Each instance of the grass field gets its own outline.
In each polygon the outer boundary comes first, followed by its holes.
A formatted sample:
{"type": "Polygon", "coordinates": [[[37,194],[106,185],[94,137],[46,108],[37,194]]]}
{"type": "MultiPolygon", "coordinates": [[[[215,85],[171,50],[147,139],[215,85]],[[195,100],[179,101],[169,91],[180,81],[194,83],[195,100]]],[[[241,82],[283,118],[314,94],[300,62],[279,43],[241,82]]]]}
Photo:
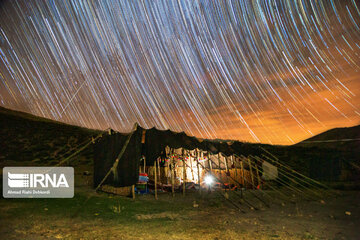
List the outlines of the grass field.
{"type": "MultiPolygon", "coordinates": [[[[276,201],[271,203],[269,208],[262,206],[260,210],[252,210],[246,204],[237,202],[246,213],[241,212],[217,193],[204,193],[200,195],[195,192],[189,193],[184,198],[179,192],[174,199],[167,193],[159,194],[159,200],[154,200],[153,194],[138,196],[134,199],[103,193],[94,193],[90,187],[76,187],[76,196],[72,199],[0,199],[0,234],[3,239],[360,239],[360,232],[358,228],[360,224],[360,192],[350,191],[343,191],[340,196],[324,198],[323,201],[307,201],[299,198],[294,202],[276,201]]],[[[255,205],[260,206],[249,192],[244,195],[246,199],[255,205]]],[[[275,198],[276,193],[266,192],[275,198]]],[[[235,198],[230,192],[230,198],[235,198]]]]}

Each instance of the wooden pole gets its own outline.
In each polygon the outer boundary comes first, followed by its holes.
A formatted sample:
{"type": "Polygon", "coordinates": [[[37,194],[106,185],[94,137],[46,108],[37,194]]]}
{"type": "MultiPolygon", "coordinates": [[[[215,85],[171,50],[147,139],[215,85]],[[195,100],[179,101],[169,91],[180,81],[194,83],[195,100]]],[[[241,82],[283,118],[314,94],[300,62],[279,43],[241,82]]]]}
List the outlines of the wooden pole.
{"type": "Polygon", "coordinates": [[[144,156],[143,160],[144,158],[144,173],[146,173],[146,158],[144,156]]]}
{"type": "Polygon", "coordinates": [[[185,159],[183,154],[183,196],[185,196],[186,182],[186,172],[185,159]]]}
{"type": "Polygon", "coordinates": [[[241,198],[243,198],[243,188],[245,188],[244,172],[243,162],[244,161],[240,160],[241,174],[242,183],[241,192],[240,191],[241,195],[241,198]]]}
{"type": "Polygon", "coordinates": [[[218,160],[219,170],[219,174],[220,176],[219,177],[222,183],[223,181],[221,171],[221,162],[220,155],[218,152],[218,160]]]}
{"type": "Polygon", "coordinates": [[[254,178],[252,170],[252,166],[249,158],[247,158],[249,167],[250,173],[252,184],[252,186],[253,190],[255,186],[254,182],[254,178]]]}
{"type": "Polygon", "coordinates": [[[175,166],[174,161],[174,159],[171,155],[171,176],[172,192],[172,197],[175,197],[174,185],[175,183],[175,173],[174,166],[175,168],[174,164],[175,166]]]}
{"type": "MultiPolygon", "coordinates": [[[[227,180],[228,184],[230,184],[229,177],[228,173],[229,174],[230,174],[228,162],[227,163],[228,158],[225,156],[224,155],[225,168],[226,182],[227,180]]],[[[228,186],[229,188],[230,190],[230,185],[228,186]]]]}
{"type": "Polygon", "coordinates": [[[192,181],[194,181],[195,180],[194,175],[193,167],[193,163],[191,154],[188,154],[190,162],[192,177],[192,181]]]}
{"type": "Polygon", "coordinates": [[[241,174],[242,182],[243,188],[245,186],[244,173],[243,161],[241,160],[240,160],[241,174]]]}
{"type": "Polygon", "coordinates": [[[154,161],[154,176],[155,190],[155,200],[159,199],[158,198],[157,193],[157,168],[156,164],[157,166],[157,161],[154,161]]]}
{"type": "Polygon", "coordinates": [[[167,166],[165,170],[166,180],[166,184],[169,184],[169,178],[170,164],[170,159],[172,158],[169,158],[167,162],[167,166]]]}
{"type": "Polygon", "coordinates": [[[234,178],[236,181],[235,180],[235,185],[239,185],[236,183],[240,182],[238,180],[238,175],[236,163],[236,159],[232,154],[230,158],[231,158],[232,167],[233,165],[234,167],[234,178]]]}
{"type": "Polygon", "coordinates": [[[261,186],[261,181],[258,168],[257,165],[258,164],[255,164],[255,168],[257,176],[257,187],[258,185],[260,189],[261,186]]]}
{"type": "MultiPolygon", "coordinates": [[[[95,189],[95,193],[98,190],[105,181],[110,174],[111,172],[116,171],[116,169],[118,165],[119,160],[120,160],[124,153],[134,132],[135,132],[139,124],[135,123],[132,131],[128,136],[125,143],[122,148],[114,163],[112,167],[105,176],[99,184],[95,189]]],[[[60,162],[58,165],[59,165],[62,163],[60,162]]],[[[69,157],[68,158],[69,160],[69,157]]]]}
{"type": "Polygon", "coordinates": [[[210,169],[210,173],[213,174],[212,164],[211,157],[211,156],[209,152],[208,159],[210,169]]]}
{"type": "MultiPolygon", "coordinates": [[[[228,161],[226,160],[228,160],[226,156],[224,156],[223,160],[224,158],[225,168],[226,172],[225,170],[226,180],[229,188],[228,190],[230,189],[229,180],[228,174],[230,174],[229,171],[228,165],[228,161]]],[[[225,189],[226,191],[226,188],[225,189]]]]}
{"type": "Polygon", "coordinates": [[[200,174],[199,159],[198,151],[196,149],[196,154],[197,168],[198,181],[199,189],[200,195],[201,193],[201,189],[200,174]]]}
{"type": "Polygon", "coordinates": [[[227,158],[228,157],[224,156],[225,168],[228,173],[229,170],[228,165],[227,158]]]}
{"type": "Polygon", "coordinates": [[[234,176],[235,174],[235,179],[237,179],[237,174],[238,176],[237,171],[236,162],[236,158],[232,157],[234,156],[232,154],[231,157],[232,164],[234,167],[234,172],[235,170],[234,176]]]}
{"type": "Polygon", "coordinates": [[[135,185],[132,185],[132,198],[135,199],[135,185]]]}
{"type": "Polygon", "coordinates": [[[156,162],[157,160],[157,165],[158,177],[160,185],[162,186],[161,175],[160,161],[158,157],[157,159],[156,162]]]}
{"type": "MultiPolygon", "coordinates": [[[[166,171],[165,170],[166,178],[166,184],[169,184],[169,177],[170,179],[170,183],[171,181],[171,167],[170,169],[171,161],[171,156],[170,149],[167,153],[166,151],[166,156],[168,161],[167,162],[167,169],[165,169],[166,171]],[[169,176],[170,173],[170,178],[169,176]]],[[[166,149],[168,148],[167,146],[166,149]]]]}

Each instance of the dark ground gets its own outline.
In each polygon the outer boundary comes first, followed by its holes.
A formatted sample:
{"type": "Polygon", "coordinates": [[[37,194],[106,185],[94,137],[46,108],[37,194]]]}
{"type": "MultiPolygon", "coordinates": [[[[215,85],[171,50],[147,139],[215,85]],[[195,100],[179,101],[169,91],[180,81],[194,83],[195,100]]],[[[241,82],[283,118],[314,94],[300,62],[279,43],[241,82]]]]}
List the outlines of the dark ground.
{"type": "Polygon", "coordinates": [[[289,196],[294,202],[281,200],[275,192],[267,191],[262,194],[259,190],[256,194],[266,200],[275,199],[268,208],[256,199],[247,191],[243,197],[261,210],[252,210],[233,193],[229,194],[230,198],[247,213],[241,212],[221,196],[219,192],[204,193],[200,196],[197,192],[189,192],[185,198],[179,192],[174,199],[167,193],[160,194],[157,202],[151,194],[139,196],[134,200],[130,198],[103,193],[96,193],[89,187],[85,186],[86,178],[83,186],[77,186],[75,197],[71,199],[0,199],[0,235],[2,239],[215,239],[355,239],[360,239],[360,191],[340,191],[338,196],[327,197],[317,200],[310,201],[303,199],[299,196],[289,196]]]}

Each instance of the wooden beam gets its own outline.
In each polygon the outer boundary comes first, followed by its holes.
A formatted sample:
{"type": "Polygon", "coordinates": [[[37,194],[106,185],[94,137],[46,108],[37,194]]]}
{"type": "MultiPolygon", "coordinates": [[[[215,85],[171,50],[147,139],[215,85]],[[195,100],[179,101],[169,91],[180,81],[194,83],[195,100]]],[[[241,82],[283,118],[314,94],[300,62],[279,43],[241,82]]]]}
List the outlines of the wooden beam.
{"type": "Polygon", "coordinates": [[[196,149],[196,154],[197,168],[198,181],[199,189],[200,195],[201,193],[201,188],[200,173],[199,158],[199,154],[197,150],[196,149]]]}
{"type": "Polygon", "coordinates": [[[146,173],[146,160],[145,155],[143,159],[144,159],[144,171],[142,172],[146,173]]]}
{"type": "Polygon", "coordinates": [[[243,187],[245,187],[244,172],[243,162],[244,161],[240,160],[241,173],[242,183],[243,187]]]}
{"type": "Polygon", "coordinates": [[[171,155],[170,157],[171,165],[171,177],[172,193],[172,197],[175,197],[174,185],[175,183],[175,171],[174,167],[175,169],[174,159],[171,155]]]}
{"type": "Polygon", "coordinates": [[[218,158],[219,172],[219,177],[222,183],[223,181],[224,183],[221,173],[221,164],[220,153],[218,153],[218,158]]]}
{"type": "MultiPolygon", "coordinates": [[[[224,156],[223,160],[224,158],[225,168],[225,172],[227,184],[229,184],[229,179],[228,174],[230,174],[228,166],[227,156],[224,156]]],[[[230,190],[230,185],[228,185],[229,189],[227,190],[230,190]]],[[[225,189],[226,191],[226,188],[225,189]]]]}
{"type": "Polygon", "coordinates": [[[252,185],[253,190],[255,188],[254,179],[253,173],[252,170],[252,165],[249,158],[247,158],[250,172],[251,179],[252,185]]]}
{"type": "Polygon", "coordinates": [[[193,164],[192,157],[190,153],[188,152],[189,159],[190,161],[191,171],[192,177],[192,181],[196,180],[195,179],[194,177],[193,164]]]}
{"type": "Polygon", "coordinates": [[[186,184],[186,172],[185,159],[183,154],[183,196],[185,196],[186,184]]]}
{"type": "Polygon", "coordinates": [[[259,170],[258,169],[257,164],[255,164],[255,168],[257,176],[257,186],[261,187],[261,179],[259,174],[259,170]]]}
{"type": "Polygon", "coordinates": [[[229,170],[228,165],[227,158],[228,157],[224,156],[224,160],[226,172],[230,171],[229,170]]]}
{"type": "Polygon", "coordinates": [[[213,174],[212,163],[211,159],[211,155],[209,152],[208,157],[208,161],[210,169],[210,173],[213,174]]]}
{"type": "Polygon", "coordinates": [[[155,197],[156,201],[158,199],[157,192],[157,163],[156,165],[157,161],[154,161],[154,176],[155,190],[155,197]]]}
{"type": "Polygon", "coordinates": [[[156,161],[157,161],[157,166],[158,176],[161,187],[162,188],[161,174],[160,161],[158,157],[156,161]]]}
{"type": "Polygon", "coordinates": [[[235,170],[234,176],[235,174],[235,178],[237,181],[237,174],[238,176],[237,171],[236,162],[236,158],[233,157],[233,155],[231,155],[231,160],[232,164],[234,167],[234,172],[235,170]]]}
{"type": "Polygon", "coordinates": [[[170,165],[171,159],[169,156],[167,163],[167,166],[165,170],[166,178],[166,184],[169,184],[169,171],[171,171],[170,165]]]}
{"type": "Polygon", "coordinates": [[[132,185],[132,198],[135,199],[135,185],[132,185]]]}

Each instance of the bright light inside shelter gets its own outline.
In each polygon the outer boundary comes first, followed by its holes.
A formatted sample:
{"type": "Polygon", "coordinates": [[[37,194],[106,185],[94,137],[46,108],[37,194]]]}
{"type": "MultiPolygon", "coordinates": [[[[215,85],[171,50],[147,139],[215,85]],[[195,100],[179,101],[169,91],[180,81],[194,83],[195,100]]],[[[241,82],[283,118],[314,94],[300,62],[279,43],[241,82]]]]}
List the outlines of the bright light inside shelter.
{"type": "Polygon", "coordinates": [[[204,180],[207,185],[211,185],[212,184],[214,180],[212,176],[210,175],[206,175],[208,176],[205,176],[204,180]]]}

